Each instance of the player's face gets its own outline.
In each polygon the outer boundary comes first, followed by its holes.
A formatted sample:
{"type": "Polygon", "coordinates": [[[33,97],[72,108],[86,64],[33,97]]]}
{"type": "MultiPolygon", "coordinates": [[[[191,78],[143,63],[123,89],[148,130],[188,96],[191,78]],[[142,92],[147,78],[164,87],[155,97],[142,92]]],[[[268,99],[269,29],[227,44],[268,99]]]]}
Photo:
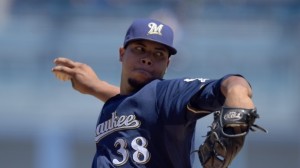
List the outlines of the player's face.
{"type": "Polygon", "coordinates": [[[169,50],[165,46],[158,43],[145,40],[140,40],[129,43],[126,48],[120,48],[120,60],[122,63],[122,80],[126,83],[131,87],[138,89],[142,87],[146,84],[155,79],[161,79],[164,75],[169,63],[169,50]]]}

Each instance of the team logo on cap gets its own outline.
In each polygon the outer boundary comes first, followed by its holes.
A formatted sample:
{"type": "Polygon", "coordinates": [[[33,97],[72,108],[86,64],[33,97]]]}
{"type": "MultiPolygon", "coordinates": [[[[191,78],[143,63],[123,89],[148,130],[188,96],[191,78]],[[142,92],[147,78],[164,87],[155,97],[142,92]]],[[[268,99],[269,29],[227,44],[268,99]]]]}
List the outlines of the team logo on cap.
{"type": "Polygon", "coordinates": [[[161,31],[164,25],[160,24],[160,25],[155,24],[157,23],[152,22],[148,24],[148,26],[150,29],[148,33],[149,34],[153,35],[152,34],[162,35],[161,31]]]}

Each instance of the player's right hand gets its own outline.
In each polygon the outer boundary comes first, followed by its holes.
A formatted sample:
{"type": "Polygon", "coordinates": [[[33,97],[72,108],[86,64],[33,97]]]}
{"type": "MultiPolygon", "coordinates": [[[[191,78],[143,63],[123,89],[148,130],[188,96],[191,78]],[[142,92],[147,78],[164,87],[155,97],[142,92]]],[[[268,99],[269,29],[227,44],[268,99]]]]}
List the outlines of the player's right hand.
{"type": "Polygon", "coordinates": [[[94,84],[95,84],[100,81],[100,80],[92,68],[86,64],[78,62],[76,62],[70,59],[59,57],[61,58],[56,58],[54,61],[55,66],[52,70],[52,72],[57,73],[62,73],[68,75],[71,79],[72,84],[73,88],[81,93],[85,94],[89,94],[93,95],[94,84]]]}
{"type": "Polygon", "coordinates": [[[99,79],[97,75],[94,71],[89,65],[82,63],[73,61],[70,59],[60,57],[62,58],[56,58],[54,61],[55,66],[56,67],[52,68],[52,72],[55,73],[57,77],[59,77],[57,74],[62,74],[68,77],[66,78],[59,78],[63,80],[66,79],[66,80],[70,79],[72,83],[73,88],[81,93],[86,94],[88,94],[94,96],[100,100],[104,102],[106,102],[108,99],[117,94],[121,92],[119,88],[104,81],[99,79]]]}

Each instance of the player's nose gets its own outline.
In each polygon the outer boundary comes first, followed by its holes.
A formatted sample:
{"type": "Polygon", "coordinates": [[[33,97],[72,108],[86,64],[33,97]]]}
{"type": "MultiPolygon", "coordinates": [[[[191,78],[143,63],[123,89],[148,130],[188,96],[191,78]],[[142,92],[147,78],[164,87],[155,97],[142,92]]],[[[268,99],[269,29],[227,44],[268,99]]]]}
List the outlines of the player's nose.
{"type": "Polygon", "coordinates": [[[146,57],[141,59],[141,63],[149,66],[152,65],[152,62],[150,58],[146,57]]]}

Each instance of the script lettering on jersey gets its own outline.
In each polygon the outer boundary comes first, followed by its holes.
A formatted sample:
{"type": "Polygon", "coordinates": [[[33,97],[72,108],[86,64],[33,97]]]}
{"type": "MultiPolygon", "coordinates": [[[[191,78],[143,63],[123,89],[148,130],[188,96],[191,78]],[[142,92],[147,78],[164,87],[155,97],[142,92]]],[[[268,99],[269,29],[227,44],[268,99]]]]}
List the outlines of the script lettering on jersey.
{"type": "Polygon", "coordinates": [[[164,25],[160,24],[161,25],[158,25],[155,23],[152,22],[148,24],[148,26],[150,29],[148,33],[149,34],[153,35],[152,34],[162,35],[161,31],[164,25]]]}
{"type": "Polygon", "coordinates": [[[199,82],[204,82],[210,79],[204,78],[191,78],[193,79],[189,78],[187,78],[183,80],[186,82],[191,82],[197,80],[201,81],[199,82]]]}
{"type": "Polygon", "coordinates": [[[126,115],[117,116],[116,112],[113,112],[111,118],[99,124],[96,128],[96,134],[95,141],[98,142],[103,138],[108,135],[114,132],[119,130],[130,129],[134,129],[139,127],[141,123],[139,120],[136,120],[136,116],[134,115],[130,115],[126,116],[126,115]]]}

